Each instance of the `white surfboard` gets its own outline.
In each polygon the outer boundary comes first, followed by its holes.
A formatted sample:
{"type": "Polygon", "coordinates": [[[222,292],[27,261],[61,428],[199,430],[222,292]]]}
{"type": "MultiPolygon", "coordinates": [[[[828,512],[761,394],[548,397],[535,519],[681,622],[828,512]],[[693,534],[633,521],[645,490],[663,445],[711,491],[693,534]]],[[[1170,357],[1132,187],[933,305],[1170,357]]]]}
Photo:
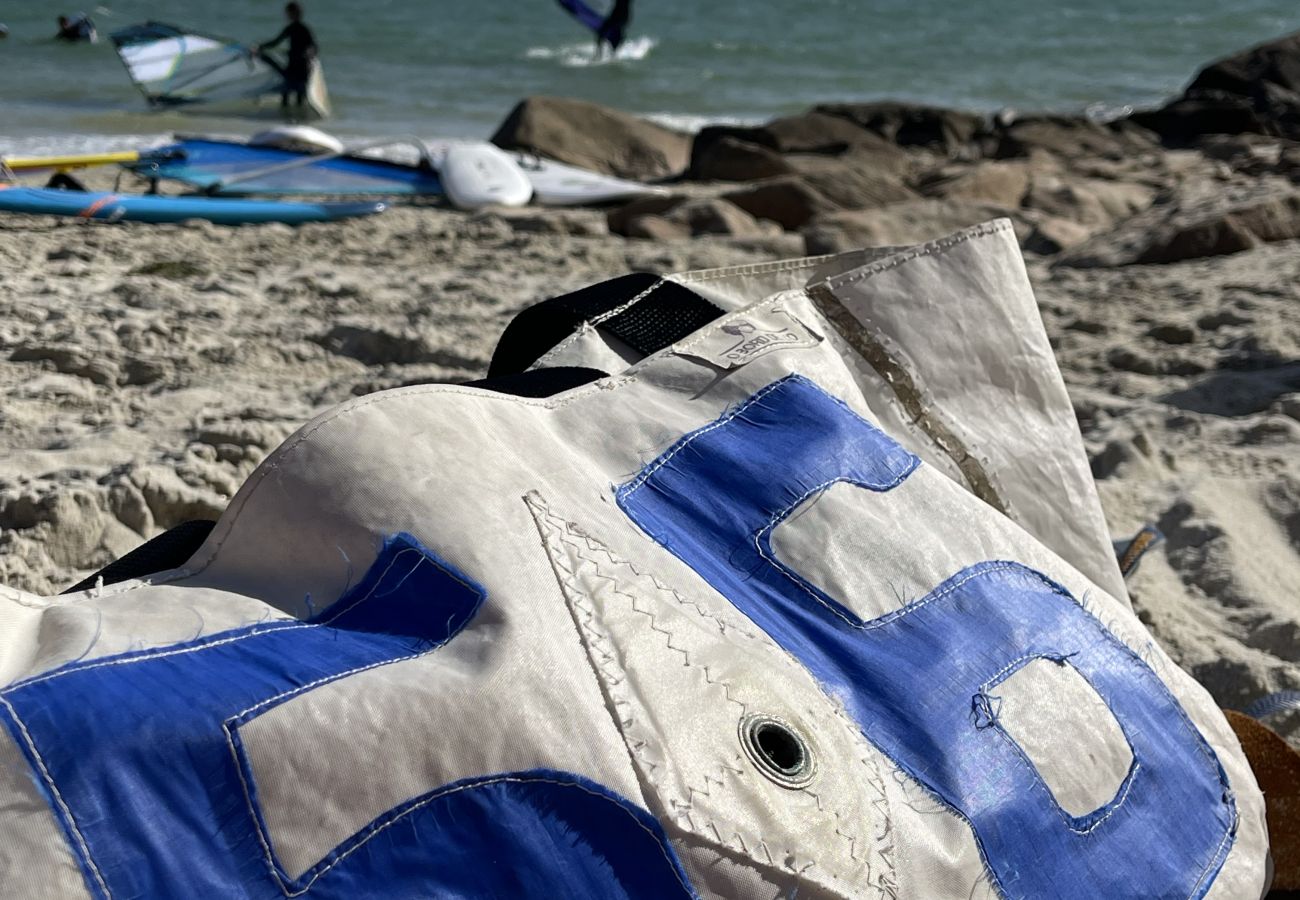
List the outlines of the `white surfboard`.
{"type": "Polygon", "coordinates": [[[666,189],[606,175],[525,153],[515,152],[513,156],[533,186],[536,203],[548,206],[569,206],[606,203],[649,195],[667,193],[666,189]]]}
{"type": "Polygon", "coordinates": [[[533,195],[534,187],[513,158],[490,143],[475,143],[451,145],[447,150],[439,170],[441,181],[448,197],[457,208],[470,210],[490,205],[519,206],[527,204],[533,195]]]}

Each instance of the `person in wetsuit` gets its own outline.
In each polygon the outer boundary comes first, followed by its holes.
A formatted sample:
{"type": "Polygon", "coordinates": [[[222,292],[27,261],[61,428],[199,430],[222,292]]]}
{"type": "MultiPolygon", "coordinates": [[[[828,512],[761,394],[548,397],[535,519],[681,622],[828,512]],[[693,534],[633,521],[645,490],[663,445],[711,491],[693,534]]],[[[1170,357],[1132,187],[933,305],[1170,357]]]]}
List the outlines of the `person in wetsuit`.
{"type": "Polygon", "coordinates": [[[613,8],[602,24],[597,34],[597,56],[602,56],[602,44],[608,44],[611,53],[615,53],[624,41],[626,28],[630,20],[631,10],[631,0],[615,0],[613,8]]]}
{"type": "Polygon", "coordinates": [[[289,2],[284,9],[289,22],[280,33],[271,41],[254,47],[254,51],[259,53],[263,50],[274,47],[288,40],[288,63],[282,68],[264,56],[266,60],[278,69],[284,80],[281,94],[283,107],[288,107],[290,94],[296,95],[296,106],[301,107],[305,104],[312,63],[317,54],[317,48],[312,31],[302,22],[303,12],[299,2],[289,2]]]}
{"type": "Polygon", "coordinates": [[[57,17],[58,31],[55,36],[56,40],[68,42],[95,42],[97,34],[93,21],[83,13],[72,17],[61,15],[57,17]]]}

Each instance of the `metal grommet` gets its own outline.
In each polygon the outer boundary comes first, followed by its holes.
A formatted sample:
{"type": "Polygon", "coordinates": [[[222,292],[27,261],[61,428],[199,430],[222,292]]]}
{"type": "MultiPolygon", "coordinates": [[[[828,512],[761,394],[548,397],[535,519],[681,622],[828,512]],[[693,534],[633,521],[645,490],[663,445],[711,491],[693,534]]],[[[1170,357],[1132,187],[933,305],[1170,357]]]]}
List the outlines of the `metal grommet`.
{"type": "Polygon", "coordinates": [[[739,724],[740,742],[748,758],[763,775],[782,787],[797,789],[807,786],[816,775],[816,762],[807,740],[788,722],[771,715],[754,714],[744,717],[739,724]]]}

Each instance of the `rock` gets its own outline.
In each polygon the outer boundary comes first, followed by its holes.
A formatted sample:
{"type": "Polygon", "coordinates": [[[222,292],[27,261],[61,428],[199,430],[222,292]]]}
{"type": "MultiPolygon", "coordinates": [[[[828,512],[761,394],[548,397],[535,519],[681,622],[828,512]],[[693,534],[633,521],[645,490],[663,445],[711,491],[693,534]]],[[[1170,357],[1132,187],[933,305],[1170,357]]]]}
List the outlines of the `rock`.
{"type": "Polygon", "coordinates": [[[1017,119],[1000,132],[996,155],[1001,158],[1026,157],[1036,150],[1045,151],[1062,158],[1102,157],[1107,159],[1120,160],[1132,155],[1157,149],[1154,137],[1138,128],[1107,125],[1082,117],[1044,115],[1017,119]]]}
{"type": "Polygon", "coordinates": [[[691,230],[687,223],[670,221],[660,215],[649,214],[636,217],[628,221],[623,232],[627,237],[660,241],[668,241],[685,239],[691,237],[691,230]]]}
{"type": "Polygon", "coordinates": [[[690,137],[636,117],[586,101],[564,98],[538,96],[525,99],[515,107],[490,140],[502,148],[527,150],[548,158],[619,177],[648,180],[677,175],[685,170],[690,156],[691,141],[690,137]]]}
{"type": "Polygon", "coordinates": [[[1083,242],[1090,236],[1091,232],[1086,226],[1066,219],[1048,216],[1037,221],[1022,245],[1024,250],[1042,255],[1054,255],[1083,242]]]}
{"type": "Polygon", "coordinates": [[[1195,77],[1181,96],[1160,109],[1134,114],[1133,121],[1158,133],[1168,143],[1186,143],[1201,135],[1255,133],[1300,137],[1300,32],[1250,48],[1207,65],[1195,77]]]}
{"type": "Polygon", "coordinates": [[[1022,160],[994,160],[978,162],[973,166],[941,171],[921,185],[921,191],[924,195],[958,200],[982,201],[1013,209],[1020,206],[1030,184],[1030,170],[1027,162],[1022,160]]]}
{"type": "Polygon", "coordinates": [[[1271,133],[1270,125],[1254,108],[1252,102],[1243,98],[1222,96],[1210,98],[1177,98],[1159,109],[1142,111],[1132,114],[1131,120],[1159,135],[1163,141],[1172,145],[1184,145],[1203,135],[1216,134],[1271,133]]]}
{"type": "Polygon", "coordinates": [[[817,217],[803,229],[806,252],[811,255],[839,252],[866,247],[910,244],[939,238],[965,227],[1008,215],[1010,211],[990,204],[930,199],[922,199],[897,203],[871,210],[837,211],[817,217]]]}
{"type": "Polygon", "coordinates": [[[1157,194],[1154,189],[1144,184],[1113,181],[1047,172],[1035,172],[1031,179],[1029,188],[1023,198],[1023,206],[1043,212],[1052,217],[1069,220],[1092,230],[1109,226],[1149,208],[1157,194]]]}
{"type": "Polygon", "coordinates": [[[769,148],[728,135],[708,143],[705,147],[693,149],[689,173],[691,179],[703,181],[743,181],[756,180],[792,173],[792,168],[779,153],[769,148]]]}
{"type": "Polygon", "coordinates": [[[724,194],[721,199],[727,201],[756,218],[770,220],[778,223],[786,230],[797,230],[815,216],[835,209],[836,205],[805,181],[797,177],[785,177],[760,182],[750,187],[724,194]]]}
{"type": "Polygon", "coordinates": [[[606,219],[609,231],[616,234],[631,236],[628,232],[629,223],[638,218],[648,216],[660,216],[672,209],[687,202],[690,198],[680,195],[654,195],[636,199],[627,204],[606,213],[606,219]]]}
{"type": "Polygon", "coordinates": [[[861,127],[846,117],[830,115],[815,110],[807,113],[777,118],[765,124],[756,126],[706,126],[695,137],[693,152],[705,149],[712,143],[725,137],[733,137],[783,153],[798,152],[841,153],[854,146],[883,147],[891,144],[878,134],[861,127]]]}
{"type": "Polygon", "coordinates": [[[1300,238],[1300,192],[1279,195],[1268,185],[1260,185],[1247,196],[1226,203],[1214,197],[1183,207],[1177,205],[1153,209],[1130,219],[1118,229],[1098,236],[1064,254],[1057,264],[1075,267],[1113,266],[1165,263],[1230,254],[1249,249],[1262,243],[1300,238]]]}
{"type": "Polygon", "coordinates": [[[983,128],[984,119],[976,114],[942,108],[887,101],[868,103],[828,104],[815,107],[815,112],[843,118],[897,145],[907,147],[922,147],[949,155],[957,155],[969,150],[973,141],[983,128]]]}
{"type": "Polygon", "coordinates": [[[1261,84],[1270,84],[1293,91],[1300,91],[1300,31],[1247,49],[1209,64],[1198,73],[1189,85],[1185,94],[1191,96],[1212,91],[1247,97],[1257,94],[1261,84]]]}
{"type": "Polygon", "coordinates": [[[808,154],[790,154],[783,157],[784,162],[805,182],[833,203],[845,209],[862,209],[879,207],[891,203],[917,199],[918,195],[904,184],[899,174],[878,168],[870,156],[851,152],[838,156],[828,156],[808,154]]]}
{"type": "Polygon", "coordinates": [[[772,234],[772,229],[763,227],[753,216],[724,199],[703,199],[691,201],[674,209],[664,217],[669,223],[680,223],[687,227],[691,236],[710,234],[730,235],[736,237],[762,237],[772,234]]]}

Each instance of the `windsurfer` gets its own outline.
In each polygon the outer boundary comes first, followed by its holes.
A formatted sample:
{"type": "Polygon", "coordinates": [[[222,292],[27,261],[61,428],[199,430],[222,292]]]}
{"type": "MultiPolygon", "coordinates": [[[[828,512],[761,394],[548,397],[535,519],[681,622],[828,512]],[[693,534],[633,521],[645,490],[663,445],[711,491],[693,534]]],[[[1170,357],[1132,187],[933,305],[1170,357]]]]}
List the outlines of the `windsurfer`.
{"type": "Polygon", "coordinates": [[[615,53],[624,41],[626,29],[630,20],[631,10],[631,0],[615,0],[614,6],[597,33],[596,42],[596,53],[599,58],[602,54],[602,45],[608,45],[611,54],[615,53]]]}
{"type": "Polygon", "coordinates": [[[304,24],[302,6],[297,2],[288,2],[284,9],[289,22],[272,41],[254,46],[253,50],[279,71],[283,79],[283,85],[281,93],[282,106],[288,107],[290,94],[295,95],[296,106],[301,107],[305,104],[312,64],[316,57],[318,49],[311,30],[304,24]],[[287,64],[282,67],[260,52],[266,49],[272,48],[287,40],[288,44],[287,64]]]}
{"type": "Polygon", "coordinates": [[[93,21],[83,13],[70,17],[63,15],[57,16],[58,30],[54,39],[67,42],[96,42],[97,34],[93,21]]]}

